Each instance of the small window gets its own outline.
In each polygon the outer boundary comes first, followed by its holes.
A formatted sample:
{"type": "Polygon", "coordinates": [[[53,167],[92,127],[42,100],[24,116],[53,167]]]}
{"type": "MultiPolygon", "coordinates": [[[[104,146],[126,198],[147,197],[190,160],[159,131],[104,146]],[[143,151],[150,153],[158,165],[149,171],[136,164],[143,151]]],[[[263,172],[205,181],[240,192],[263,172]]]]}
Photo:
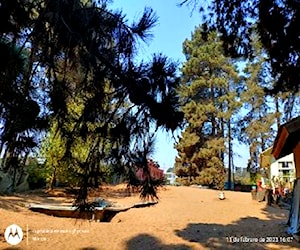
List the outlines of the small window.
{"type": "Polygon", "coordinates": [[[291,169],[293,165],[292,162],[279,162],[278,165],[279,163],[279,168],[284,169],[291,169]]]}

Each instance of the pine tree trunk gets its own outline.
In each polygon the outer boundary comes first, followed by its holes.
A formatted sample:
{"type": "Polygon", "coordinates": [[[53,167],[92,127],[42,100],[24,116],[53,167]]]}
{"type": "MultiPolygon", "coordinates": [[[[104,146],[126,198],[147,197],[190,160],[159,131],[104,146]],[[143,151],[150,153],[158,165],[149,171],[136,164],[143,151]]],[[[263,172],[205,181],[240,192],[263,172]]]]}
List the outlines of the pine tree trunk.
{"type": "Polygon", "coordinates": [[[231,180],[232,170],[232,150],[231,133],[231,119],[229,119],[228,124],[228,151],[229,149],[228,154],[228,181],[229,189],[231,189],[231,185],[232,179],[231,180]]]}
{"type": "Polygon", "coordinates": [[[0,162],[0,169],[2,169],[4,165],[3,166],[4,162],[3,157],[2,159],[1,157],[3,149],[5,143],[2,141],[0,147],[0,160],[1,158],[0,162]]]}
{"type": "Polygon", "coordinates": [[[56,183],[57,171],[57,170],[55,166],[53,173],[53,174],[50,185],[50,190],[52,191],[53,190],[56,183]]]}
{"type": "Polygon", "coordinates": [[[280,117],[279,113],[280,115],[279,104],[279,99],[276,95],[275,99],[276,111],[276,116],[277,130],[277,132],[280,126],[280,117]]]}
{"type": "MultiPolygon", "coordinates": [[[[215,114],[211,114],[212,131],[212,135],[213,137],[216,136],[217,132],[216,134],[216,119],[215,114]]],[[[211,86],[211,103],[214,107],[215,105],[214,106],[215,101],[215,90],[213,86],[211,86]]]]}
{"type": "Polygon", "coordinates": [[[6,147],[3,157],[2,167],[4,171],[7,171],[7,165],[6,167],[7,160],[9,157],[9,145],[7,145],[7,149],[6,147]]]}

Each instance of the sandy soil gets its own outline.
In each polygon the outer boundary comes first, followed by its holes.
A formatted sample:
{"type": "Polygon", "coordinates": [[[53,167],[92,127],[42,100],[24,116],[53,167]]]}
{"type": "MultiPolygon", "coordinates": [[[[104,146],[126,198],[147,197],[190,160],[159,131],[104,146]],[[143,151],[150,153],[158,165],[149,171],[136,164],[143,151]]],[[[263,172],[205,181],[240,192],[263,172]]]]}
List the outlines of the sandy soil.
{"type": "MultiPolygon", "coordinates": [[[[159,191],[160,202],[152,207],[134,208],[118,214],[108,223],[92,222],[67,218],[59,218],[29,211],[25,206],[31,203],[67,203],[72,202],[72,198],[58,192],[53,196],[30,193],[11,196],[0,196],[0,249],[22,249],[29,250],[42,249],[68,250],[73,249],[90,250],[155,249],[277,249],[299,249],[300,244],[293,240],[289,242],[292,238],[285,233],[285,224],[289,212],[278,207],[267,207],[264,202],[260,203],[251,199],[251,193],[225,191],[226,199],[222,201],[218,200],[218,191],[188,187],[168,187],[159,191]],[[5,241],[4,234],[5,228],[11,224],[18,224],[24,231],[23,241],[16,247],[12,247],[5,241]],[[265,242],[248,242],[246,241],[267,241],[265,242]]],[[[117,189],[104,188],[100,194],[96,194],[125,205],[132,204],[139,201],[139,195],[125,196],[127,194],[117,189]]]]}

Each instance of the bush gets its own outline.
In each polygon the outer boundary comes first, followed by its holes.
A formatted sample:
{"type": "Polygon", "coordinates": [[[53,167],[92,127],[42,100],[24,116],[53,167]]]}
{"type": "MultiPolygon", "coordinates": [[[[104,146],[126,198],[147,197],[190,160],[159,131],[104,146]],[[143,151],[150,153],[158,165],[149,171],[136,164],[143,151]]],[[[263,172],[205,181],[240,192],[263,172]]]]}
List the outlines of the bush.
{"type": "Polygon", "coordinates": [[[42,164],[38,164],[38,162],[34,160],[31,160],[27,166],[26,164],[26,172],[27,172],[29,176],[27,180],[28,180],[28,184],[30,189],[35,189],[42,188],[46,186],[46,179],[47,171],[44,165],[42,164]]]}
{"type": "Polygon", "coordinates": [[[189,179],[191,178],[188,177],[181,177],[177,179],[178,183],[181,185],[187,186],[192,185],[192,183],[189,179]]]}

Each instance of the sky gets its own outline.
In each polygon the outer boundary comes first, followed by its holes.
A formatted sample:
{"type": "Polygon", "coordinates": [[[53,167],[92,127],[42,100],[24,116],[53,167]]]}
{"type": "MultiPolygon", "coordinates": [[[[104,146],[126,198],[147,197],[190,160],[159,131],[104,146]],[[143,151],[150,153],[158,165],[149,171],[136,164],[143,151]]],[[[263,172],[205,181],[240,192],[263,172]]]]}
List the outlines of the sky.
{"type": "MultiPolygon", "coordinates": [[[[201,21],[200,16],[197,12],[192,10],[192,8],[187,6],[179,7],[178,4],[181,0],[115,0],[109,7],[113,9],[122,10],[123,14],[126,14],[129,24],[136,18],[141,16],[145,7],[151,7],[159,18],[156,26],[152,30],[153,37],[147,44],[141,43],[140,51],[138,58],[146,61],[149,60],[154,53],[161,53],[166,56],[175,61],[184,62],[185,58],[182,52],[182,45],[185,39],[190,39],[195,27],[199,25],[201,21]]],[[[162,169],[166,170],[174,166],[176,156],[177,152],[174,148],[174,139],[172,135],[160,130],[159,129],[156,139],[156,148],[152,158],[159,163],[162,169]]],[[[234,160],[237,167],[246,167],[247,159],[246,147],[241,145],[235,145],[234,148],[237,153],[234,160]]],[[[180,130],[175,133],[175,138],[180,134],[180,130]]]]}

